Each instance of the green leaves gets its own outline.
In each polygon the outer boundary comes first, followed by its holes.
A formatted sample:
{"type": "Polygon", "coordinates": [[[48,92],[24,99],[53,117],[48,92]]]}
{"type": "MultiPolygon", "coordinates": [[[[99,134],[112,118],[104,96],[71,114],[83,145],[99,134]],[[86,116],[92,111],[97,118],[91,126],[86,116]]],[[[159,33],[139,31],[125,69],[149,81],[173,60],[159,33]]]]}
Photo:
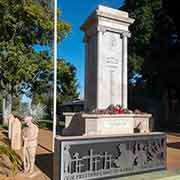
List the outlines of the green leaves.
{"type": "MultiPolygon", "coordinates": [[[[164,94],[167,89],[175,88],[177,90],[179,89],[179,85],[177,80],[176,80],[179,75],[179,46],[180,48],[179,33],[178,11],[176,8],[177,4],[173,2],[156,0],[139,0],[135,1],[131,0],[126,0],[123,9],[129,12],[131,17],[135,18],[135,23],[130,27],[132,34],[131,38],[129,40],[129,52],[128,56],[129,60],[129,75],[130,81],[134,79],[134,77],[140,74],[139,83],[137,80],[135,86],[137,89],[139,84],[142,88],[147,87],[146,93],[147,91],[150,97],[162,98],[162,94],[164,94]]],[[[142,97],[142,90],[140,90],[141,95],[142,97]]]]}
{"type": "Polygon", "coordinates": [[[122,9],[129,11],[131,17],[135,18],[135,20],[134,24],[130,27],[132,34],[131,38],[129,40],[129,70],[130,78],[132,78],[135,74],[140,73],[144,71],[143,67],[147,57],[150,53],[153,39],[157,34],[157,28],[156,26],[158,22],[156,16],[158,12],[161,8],[160,0],[153,0],[155,1],[147,0],[138,0],[136,1],[126,0],[124,5],[122,9]]]}
{"type": "Polygon", "coordinates": [[[13,174],[14,176],[17,170],[22,168],[22,161],[18,154],[8,146],[0,144],[0,155],[6,155],[8,157],[12,164],[12,165],[11,169],[13,174]]]}
{"type": "MultiPolygon", "coordinates": [[[[52,3],[50,0],[0,0],[0,22],[1,20],[0,29],[0,91],[4,93],[5,95],[10,94],[13,96],[19,96],[23,94],[33,98],[37,103],[42,102],[44,103],[47,98],[45,94],[48,94],[49,83],[52,87],[53,77],[53,65],[52,58],[49,54],[52,52],[37,52],[32,46],[36,44],[50,46],[51,48],[54,36],[54,9],[51,7],[52,3]]],[[[59,102],[62,103],[66,101],[70,101],[78,97],[77,88],[78,86],[76,78],[76,68],[72,65],[60,59],[58,61],[58,96],[59,102]]],[[[68,34],[71,29],[70,25],[59,18],[57,24],[58,42],[62,41],[68,34]]],[[[60,11],[58,11],[58,15],[60,15],[60,11]]]]}
{"type": "MultiPolygon", "coordinates": [[[[71,64],[62,59],[58,59],[57,66],[57,84],[58,102],[61,103],[68,102],[78,98],[79,94],[77,91],[78,85],[76,77],[76,68],[71,64]]],[[[49,88],[52,88],[53,86],[53,75],[52,62],[47,60],[48,61],[43,61],[42,65],[41,63],[41,68],[42,70],[40,74],[39,75],[39,80],[34,82],[33,86],[32,86],[35,97],[33,97],[36,102],[36,103],[45,102],[45,98],[42,97],[43,93],[48,93],[48,85],[50,86],[49,88]]]]}
{"type": "Polygon", "coordinates": [[[62,41],[67,35],[71,29],[71,26],[68,24],[62,21],[61,21],[57,23],[58,35],[58,41],[62,41]]]}
{"type": "MultiPolygon", "coordinates": [[[[21,43],[20,43],[15,46],[11,43],[6,43],[2,42],[4,43],[0,43],[1,54],[0,67],[0,76],[1,80],[5,86],[6,91],[11,94],[18,95],[19,92],[17,90],[18,86],[19,86],[23,83],[28,83],[33,78],[34,74],[38,67],[39,66],[35,63],[37,56],[37,54],[30,49],[28,49],[21,43]]],[[[4,87],[1,87],[1,84],[0,87],[2,90],[4,87]]]]}
{"type": "MultiPolygon", "coordinates": [[[[0,29],[0,88],[1,92],[6,90],[6,94],[10,94],[18,96],[22,93],[27,93],[29,90],[28,94],[31,95],[33,91],[37,90],[38,92],[43,91],[45,86],[44,83],[48,83],[49,77],[52,72],[52,60],[47,53],[43,52],[38,52],[33,49],[33,45],[36,44],[51,46],[53,41],[54,15],[54,11],[52,7],[51,1],[47,0],[0,0],[0,22],[1,20],[0,29]],[[41,86],[43,89],[40,90],[41,86]]],[[[58,19],[58,41],[62,40],[68,33],[70,30],[70,25],[58,19]]]]}

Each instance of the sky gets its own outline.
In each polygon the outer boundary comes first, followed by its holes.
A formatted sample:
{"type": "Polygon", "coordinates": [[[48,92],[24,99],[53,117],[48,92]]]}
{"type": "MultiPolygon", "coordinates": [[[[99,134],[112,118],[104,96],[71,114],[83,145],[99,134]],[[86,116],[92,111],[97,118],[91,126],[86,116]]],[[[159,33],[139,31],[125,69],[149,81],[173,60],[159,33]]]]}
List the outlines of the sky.
{"type": "Polygon", "coordinates": [[[84,45],[82,41],[83,39],[83,32],[80,31],[80,27],[89,15],[95,10],[98,5],[103,5],[111,7],[117,9],[123,4],[123,0],[57,0],[58,2],[58,7],[60,8],[61,12],[61,16],[60,18],[64,21],[68,22],[72,27],[72,29],[70,33],[58,46],[58,57],[63,58],[67,61],[73,64],[77,69],[77,77],[79,85],[79,89],[78,90],[82,99],[84,96],[84,66],[85,62],[84,45]]]}

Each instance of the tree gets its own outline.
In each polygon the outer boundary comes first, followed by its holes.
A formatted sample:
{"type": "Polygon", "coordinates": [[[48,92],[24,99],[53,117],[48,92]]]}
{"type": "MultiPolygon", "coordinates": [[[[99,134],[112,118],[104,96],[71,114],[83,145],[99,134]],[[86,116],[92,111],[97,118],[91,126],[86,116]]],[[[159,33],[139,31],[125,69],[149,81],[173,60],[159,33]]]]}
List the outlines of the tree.
{"type": "Polygon", "coordinates": [[[151,41],[155,35],[155,27],[156,23],[155,14],[160,8],[160,0],[153,0],[155,1],[147,0],[140,0],[134,1],[130,0],[126,0],[122,8],[124,10],[128,11],[131,17],[135,19],[135,20],[134,24],[130,27],[132,34],[132,35],[129,41],[129,60],[130,74],[130,78],[132,78],[135,74],[140,73],[142,73],[142,66],[143,64],[148,51],[149,51],[151,45],[151,41]]]}
{"type": "Polygon", "coordinates": [[[156,86],[160,94],[161,91],[171,79],[167,71],[170,71],[170,60],[173,54],[174,44],[173,42],[174,40],[173,36],[178,33],[175,25],[171,16],[167,12],[163,5],[163,1],[159,0],[140,0],[134,1],[130,0],[126,0],[124,5],[121,9],[127,10],[130,14],[131,17],[135,18],[135,23],[130,27],[132,32],[132,36],[129,42],[129,66],[130,82],[133,77],[138,74],[141,74],[141,78],[135,83],[142,83],[154,87],[156,86]]]}
{"type": "MultiPolygon", "coordinates": [[[[75,66],[67,62],[63,59],[58,59],[57,62],[57,100],[58,104],[62,104],[66,102],[69,102],[78,98],[79,94],[77,91],[78,85],[76,77],[76,70],[75,66]]],[[[32,90],[29,92],[32,93],[32,99],[34,104],[42,103],[47,105],[47,110],[49,115],[51,115],[52,109],[53,95],[53,76],[52,61],[45,60],[43,63],[45,65],[41,65],[41,67],[46,66],[48,66],[41,70],[41,72],[39,76],[39,79],[32,84],[32,90]]],[[[45,54],[43,53],[45,57],[46,56],[45,54]]]]}
{"type": "MultiPolygon", "coordinates": [[[[53,38],[53,17],[54,13],[49,0],[0,0],[0,22],[1,20],[0,29],[0,90],[4,98],[9,101],[4,101],[4,106],[8,107],[8,114],[12,108],[12,100],[14,96],[18,96],[23,93],[32,92],[32,90],[35,90],[34,85],[35,81],[39,81],[42,71],[47,72],[52,64],[47,61],[51,61],[50,56],[46,56],[42,53],[37,52],[33,47],[33,45],[38,44],[42,45],[51,46],[53,38]]],[[[60,20],[59,20],[57,25],[58,33],[58,41],[60,42],[67,34],[70,30],[70,25],[60,20]]]]}
{"type": "Polygon", "coordinates": [[[135,1],[131,0],[125,0],[124,6],[121,8],[129,12],[131,17],[135,18],[135,23],[130,27],[132,32],[131,38],[129,42],[129,71],[130,77],[129,81],[131,86],[135,76],[137,78],[134,84],[133,90],[138,90],[132,95],[136,96],[139,94],[142,98],[142,93],[148,100],[155,100],[156,104],[157,104],[155,108],[159,105],[161,106],[161,111],[157,112],[164,114],[158,119],[167,121],[169,119],[173,120],[173,118],[178,119],[177,114],[168,115],[171,113],[169,109],[172,101],[176,98],[176,102],[180,101],[180,93],[178,96],[178,91],[180,90],[180,86],[177,80],[180,74],[179,58],[180,54],[180,36],[179,31],[180,29],[178,17],[179,17],[180,9],[177,5],[178,2],[176,1],[171,2],[167,0],[139,0],[135,1]]]}
{"type": "Polygon", "coordinates": [[[79,94],[78,92],[77,94],[77,88],[78,86],[76,77],[75,79],[76,73],[76,68],[72,64],[68,63],[63,59],[58,59],[58,66],[57,64],[58,70],[58,83],[57,81],[58,89],[58,103],[63,104],[61,103],[70,102],[73,100],[78,98],[79,94]]]}

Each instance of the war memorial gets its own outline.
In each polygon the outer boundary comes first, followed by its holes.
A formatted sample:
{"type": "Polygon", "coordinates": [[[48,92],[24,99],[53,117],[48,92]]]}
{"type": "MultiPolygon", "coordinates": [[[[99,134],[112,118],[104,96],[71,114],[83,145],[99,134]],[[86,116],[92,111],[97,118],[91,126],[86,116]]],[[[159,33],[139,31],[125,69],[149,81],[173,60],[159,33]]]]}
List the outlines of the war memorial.
{"type": "Polygon", "coordinates": [[[84,38],[86,59],[85,76],[85,112],[76,114],[71,112],[63,114],[66,116],[65,128],[63,132],[63,136],[56,136],[54,163],[54,180],[82,180],[105,179],[138,173],[142,173],[150,171],[166,169],[166,134],[157,132],[151,132],[151,114],[143,113],[138,113],[128,110],[128,72],[127,51],[129,32],[129,25],[133,23],[133,19],[129,17],[127,12],[122,11],[99,5],[95,11],[89,16],[81,28],[85,35],[84,38]],[[116,107],[117,112],[113,113],[113,105],[121,105],[116,107]]]}

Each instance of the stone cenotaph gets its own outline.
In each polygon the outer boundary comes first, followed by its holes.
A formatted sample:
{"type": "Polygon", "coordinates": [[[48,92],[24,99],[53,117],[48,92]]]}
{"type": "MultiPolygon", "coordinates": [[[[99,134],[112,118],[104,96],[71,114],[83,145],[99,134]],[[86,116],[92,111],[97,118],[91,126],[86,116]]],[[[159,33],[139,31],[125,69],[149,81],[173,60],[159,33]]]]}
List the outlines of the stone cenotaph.
{"type": "Polygon", "coordinates": [[[91,15],[81,27],[81,28],[85,33],[84,39],[86,52],[85,79],[85,109],[89,111],[96,109],[103,109],[107,108],[111,104],[122,104],[123,108],[127,108],[127,97],[128,99],[127,84],[128,80],[127,75],[127,39],[130,35],[128,28],[130,24],[132,24],[134,20],[128,17],[128,13],[109,8],[103,6],[99,6],[97,10],[91,15]]]}
{"type": "Polygon", "coordinates": [[[109,134],[133,133],[135,128],[139,124],[141,124],[140,129],[141,132],[149,132],[149,122],[150,114],[122,114],[110,115],[96,114],[90,113],[95,109],[105,109],[111,104],[115,105],[120,104],[125,109],[127,108],[128,94],[128,90],[127,49],[127,40],[130,35],[128,28],[135,20],[129,17],[127,12],[121,11],[100,5],[87,19],[80,29],[85,33],[84,39],[86,60],[85,63],[85,113],[81,113],[78,117],[73,113],[63,113],[66,117],[66,127],[62,134],[66,135],[109,134]]]}
{"type": "Polygon", "coordinates": [[[150,171],[166,169],[166,135],[163,133],[153,132],[149,132],[149,122],[150,114],[99,114],[93,109],[104,109],[111,104],[121,104],[123,108],[127,108],[127,57],[127,39],[129,35],[128,27],[134,20],[128,17],[128,13],[100,5],[88,18],[81,28],[85,33],[84,41],[86,46],[85,95],[85,103],[86,111],[81,113],[65,113],[66,119],[65,125],[66,127],[63,132],[64,136],[56,136],[55,141],[54,166],[54,180],[98,180],[138,173],[142,173],[150,171]],[[140,133],[134,133],[134,129],[141,124],[140,133]]]}

